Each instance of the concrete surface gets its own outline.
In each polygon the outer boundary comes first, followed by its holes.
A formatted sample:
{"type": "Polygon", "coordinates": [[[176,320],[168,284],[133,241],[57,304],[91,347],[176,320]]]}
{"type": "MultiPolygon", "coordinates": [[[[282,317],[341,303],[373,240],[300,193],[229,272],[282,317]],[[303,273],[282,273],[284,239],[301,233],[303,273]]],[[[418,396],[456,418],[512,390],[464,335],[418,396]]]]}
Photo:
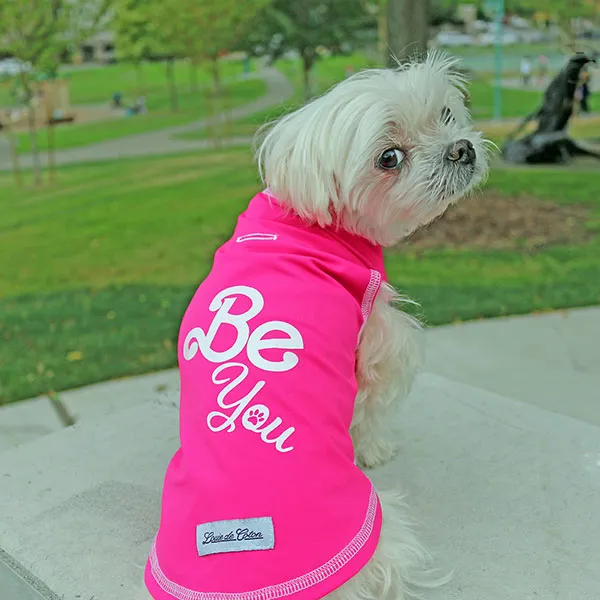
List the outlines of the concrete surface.
{"type": "MultiPolygon", "coordinates": [[[[172,370],[139,377],[117,380],[60,393],[60,399],[76,421],[96,420],[119,411],[173,392],[178,386],[178,373],[172,370]]],[[[46,396],[0,407],[0,453],[9,448],[21,445],[63,428],[50,401],[46,396]]]]}
{"type": "Polygon", "coordinates": [[[592,423],[600,427],[600,308],[586,308],[532,316],[515,317],[468,323],[457,326],[440,327],[428,331],[427,369],[432,372],[556,412],[592,423]]]}
{"type": "MultiPolygon", "coordinates": [[[[376,484],[406,491],[411,515],[419,521],[420,537],[434,555],[436,565],[445,571],[456,570],[451,584],[425,595],[425,600],[598,600],[600,596],[600,394],[585,385],[600,387],[600,351],[593,341],[600,310],[590,309],[561,314],[499,320],[438,329],[428,332],[430,365],[402,409],[400,421],[402,448],[396,460],[371,474],[376,484]]],[[[176,379],[172,371],[152,377],[166,377],[164,385],[146,379],[147,392],[128,408],[83,418],[79,424],[9,449],[0,454],[0,599],[5,600],[80,600],[140,600],[148,598],[142,584],[143,567],[158,521],[163,471],[177,445],[177,412],[173,396],[176,379]]],[[[119,395],[135,395],[134,379],[107,384],[105,397],[118,405],[119,395]]],[[[76,392],[100,400],[102,386],[76,392]]],[[[69,401],[78,406],[75,391],[69,401]]]]}

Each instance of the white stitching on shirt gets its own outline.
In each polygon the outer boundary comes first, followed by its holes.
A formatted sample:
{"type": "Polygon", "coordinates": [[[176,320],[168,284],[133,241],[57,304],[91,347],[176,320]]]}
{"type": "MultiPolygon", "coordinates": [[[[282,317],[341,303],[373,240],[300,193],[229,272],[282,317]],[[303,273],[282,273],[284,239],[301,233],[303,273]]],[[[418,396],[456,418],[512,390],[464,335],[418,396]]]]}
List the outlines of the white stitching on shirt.
{"type": "Polygon", "coordinates": [[[238,237],[236,240],[237,243],[241,243],[249,241],[274,241],[278,239],[278,235],[274,234],[262,233],[254,233],[250,234],[246,234],[238,237]]]}
{"type": "Polygon", "coordinates": [[[372,485],[369,502],[364,522],[360,530],[350,543],[335,556],[322,566],[304,575],[283,583],[248,592],[238,593],[201,592],[188,589],[168,579],[161,568],[157,556],[156,543],[154,543],[150,553],[150,572],[159,587],[164,591],[179,600],[273,600],[297,593],[322,582],[336,573],[357,555],[371,537],[377,512],[378,502],[376,493],[372,485]]]}
{"type": "Polygon", "coordinates": [[[380,287],[382,279],[381,273],[375,270],[371,270],[371,275],[370,280],[365,292],[361,305],[361,311],[363,319],[363,322],[358,335],[358,342],[360,342],[362,332],[371,313],[374,301],[380,287]]]}
{"type": "Polygon", "coordinates": [[[375,270],[371,270],[371,277],[361,304],[361,311],[364,319],[366,320],[370,315],[375,297],[380,286],[382,278],[380,273],[375,270]]]}

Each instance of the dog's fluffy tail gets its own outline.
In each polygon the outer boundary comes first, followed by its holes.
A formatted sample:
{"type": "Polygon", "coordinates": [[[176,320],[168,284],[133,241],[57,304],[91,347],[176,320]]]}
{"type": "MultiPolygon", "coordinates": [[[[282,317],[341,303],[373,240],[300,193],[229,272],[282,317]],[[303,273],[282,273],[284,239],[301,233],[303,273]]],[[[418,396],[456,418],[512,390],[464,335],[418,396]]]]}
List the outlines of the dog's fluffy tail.
{"type": "Polygon", "coordinates": [[[417,540],[413,532],[413,525],[406,515],[406,506],[402,497],[394,492],[387,491],[379,494],[383,513],[383,526],[379,545],[371,560],[359,573],[340,588],[328,596],[325,600],[408,600],[422,597],[422,592],[448,583],[453,574],[443,576],[431,567],[432,561],[430,555],[417,540]]]}

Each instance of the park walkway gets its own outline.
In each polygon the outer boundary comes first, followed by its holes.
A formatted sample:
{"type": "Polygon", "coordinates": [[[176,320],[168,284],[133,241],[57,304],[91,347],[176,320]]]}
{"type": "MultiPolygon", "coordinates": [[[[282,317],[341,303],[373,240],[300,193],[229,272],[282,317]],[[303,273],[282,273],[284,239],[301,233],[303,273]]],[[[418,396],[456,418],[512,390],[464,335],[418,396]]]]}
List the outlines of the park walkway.
{"type": "MultiPolygon", "coordinates": [[[[176,139],[179,135],[202,130],[206,128],[209,119],[203,119],[193,122],[146,133],[133,135],[90,145],[56,151],[56,165],[64,165],[107,161],[123,158],[128,158],[185,153],[214,147],[215,142],[208,139],[192,140],[176,139]]],[[[247,77],[260,77],[267,84],[267,91],[261,98],[230,111],[231,119],[237,120],[286,102],[291,98],[294,92],[294,87],[282,73],[272,67],[267,67],[258,72],[247,77]]],[[[8,149],[0,147],[0,172],[12,169],[8,149]]],[[[252,138],[231,137],[221,141],[222,146],[249,145],[252,138]]],[[[24,153],[20,158],[22,168],[32,167],[32,156],[24,153]]],[[[44,163],[47,159],[46,153],[41,153],[41,158],[44,163]]],[[[212,119],[222,118],[221,114],[212,119]]]]}
{"type": "MultiPolygon", "coordinates": [[[[180,154],[214,148],[216,141],[209,139],[180,139],[180,135],[204,130],[210,119],[203,119],[189,123],[141,134],[132,135],[89,145],[56,151],[56,162],[57,166],[109,161],[121,158],[132,158],[180,154]]],[[[262,78],[267,86],[267,91],[262,97],[250,103],[234,109],[230,113],[230,118],[235,121],[286,102],[293,96],[294,90],[292,83],[279,71],[272,67],[265,67],[258,72],[250,74],[247,78],[262,78]]],[[[249,146],[254,139],[250,136],[234,136],[224,138],[219,141],[220,147],[249,146]]],[[[0,135],[0,172],[10,170],[12,166],[6,140],[0,135]]],[[[507,118],[500,121],[475,119],[478,127],[503,124],[516,126],[522,118],[507,118]]],[[[32,155],[23,153],[20,157],[21,168],[32,168],[32,155]]],[[[504,87],[524,89],[519,79],[505,79],[504,87]]],[[[47,154],[43,151],[40,155],[43,165],[47,163],[47,154]]],[[[225,115],[221,114],[211,118],[216,121],[223,119],[225,115]]],[[[534,83],[530,89],[542,89],[538,83],[534,83]]],[[[597,113],[579,118],[598,117],[597,113]]]]}

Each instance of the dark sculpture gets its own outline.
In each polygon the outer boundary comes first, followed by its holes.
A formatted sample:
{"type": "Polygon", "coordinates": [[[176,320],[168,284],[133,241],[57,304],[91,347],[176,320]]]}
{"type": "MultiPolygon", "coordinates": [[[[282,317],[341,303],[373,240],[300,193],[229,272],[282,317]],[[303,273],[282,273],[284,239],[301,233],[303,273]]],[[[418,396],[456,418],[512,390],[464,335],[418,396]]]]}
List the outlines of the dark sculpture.
{"type": "Polygon", "coordinates": [[[568,63],[549,85],[545,93],[541,108],[526,117],[508,138],[502,150],[502,155],[507,162],[520,164],[565,163],[575,156],[580,155],[591,156],[600,159],[600,152],[584,147],[567,136],[566,127],[573,114],[574,98],[581,70],[589,63],[595,61],[584,54],[578,53],[570,59],[568,63]],[[532,119],[537,119],[538,123],[535,131],[519,139],[516,138],[532,119]]]}

